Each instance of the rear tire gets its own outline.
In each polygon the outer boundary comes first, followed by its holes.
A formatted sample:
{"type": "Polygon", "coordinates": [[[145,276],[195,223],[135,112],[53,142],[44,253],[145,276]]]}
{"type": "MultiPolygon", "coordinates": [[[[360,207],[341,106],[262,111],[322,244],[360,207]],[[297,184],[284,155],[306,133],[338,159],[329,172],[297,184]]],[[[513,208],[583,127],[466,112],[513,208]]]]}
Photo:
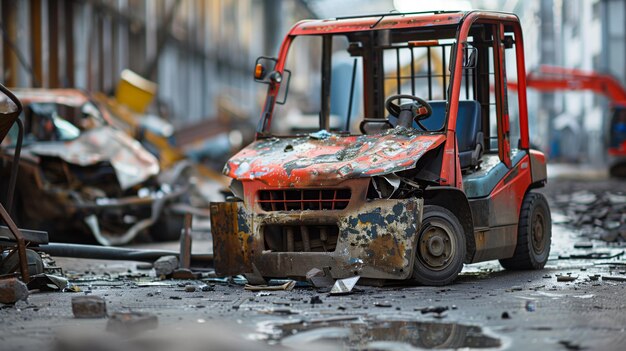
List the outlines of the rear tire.
{"type": "Polygon", "coordinates": [[[418,283],[424,285],[439,286],[449,284],[455,280],[462,268],[466,253],[466,241],[462,226],[457,218],[448,209],[434,205],[426,205],[424,208],[422,225],[419,234],[413,271],[412,279],[418,283]]]}
{"type": "Polygon", "coordinates": [[[539,193],[527,193],[523,200],[518,227],[518,232],[517,243],[513,257],[500,260],[500,264],[505,268],[511,270],[521,270],[542,269],[548,260],[551,241],[551,219],[549,206],[545,197],[539,193]]]}

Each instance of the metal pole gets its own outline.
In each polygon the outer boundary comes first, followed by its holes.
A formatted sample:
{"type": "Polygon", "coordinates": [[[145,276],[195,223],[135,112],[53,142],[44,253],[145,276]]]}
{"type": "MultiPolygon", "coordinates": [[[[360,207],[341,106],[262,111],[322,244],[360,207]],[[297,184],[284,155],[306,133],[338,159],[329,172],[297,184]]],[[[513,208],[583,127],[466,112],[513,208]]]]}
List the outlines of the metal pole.
{"type": "MultiPolygon", "coordinates": [[[[90,259],[119,260],[128,261],[153,262],[163,256],[173,255],[178,257],[180,253],[175,251],[167,250],[147,250],[100,246],[94,245],[71,244],[61,243],[49,243],[49,244],[31,248],[58,257],[68,257],[90,259]]],[[[191,267],[205,267],[213,264],[213,254],[191,254],[191,267]]]]}

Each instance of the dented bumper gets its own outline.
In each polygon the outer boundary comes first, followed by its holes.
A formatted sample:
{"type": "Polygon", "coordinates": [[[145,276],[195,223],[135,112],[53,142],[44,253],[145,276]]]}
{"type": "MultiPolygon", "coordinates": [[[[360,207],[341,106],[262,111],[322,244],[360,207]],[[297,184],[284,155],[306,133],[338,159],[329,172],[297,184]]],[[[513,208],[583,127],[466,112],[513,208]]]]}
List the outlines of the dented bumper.
{"type": "Polygon", "coordinates": [[[319,210],[263,212],[255,211],[242,202],[210,203],[211,219],[216,273],[221,276],[251,273],[267,277],[304,277],[311,268],[327,269],[335,280],[359,274],[362,278],[383,279],[406,279],[411,277],[418,233],[421,223],[423,199],[380,199],[368,201],[342,210],[319,210]]]}

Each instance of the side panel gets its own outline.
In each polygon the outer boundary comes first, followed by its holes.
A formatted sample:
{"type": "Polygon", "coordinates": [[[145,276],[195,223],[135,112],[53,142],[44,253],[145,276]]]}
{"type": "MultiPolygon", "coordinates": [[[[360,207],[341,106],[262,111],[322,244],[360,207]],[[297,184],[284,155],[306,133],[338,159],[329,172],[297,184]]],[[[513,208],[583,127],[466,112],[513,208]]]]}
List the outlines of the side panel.
{"type": "Polygon", "coordinates": [[[546,158],[544,154],[540,152],[534,150],[530,150],[530,165],[532,177],[532,182],[533,184],[546,181],[547,177],[546,158]]]}
{"type": "Polygon", "coordinates": [[[531,182],[530,156],[526,156],[508,172],[496,186],[488,198],[470,200],[475,228],[476,253],[472,261],[473,263],[488,260],[512,257],[517,241],[517,229],[522,201],[531,182]]]}

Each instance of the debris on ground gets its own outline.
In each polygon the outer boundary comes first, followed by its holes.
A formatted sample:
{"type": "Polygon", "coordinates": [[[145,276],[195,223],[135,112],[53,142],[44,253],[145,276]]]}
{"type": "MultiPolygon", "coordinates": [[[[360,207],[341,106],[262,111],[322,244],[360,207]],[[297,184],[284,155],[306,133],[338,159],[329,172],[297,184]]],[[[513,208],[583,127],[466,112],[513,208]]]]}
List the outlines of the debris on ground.
{"type": "Polygon", "coordinates": [[[557,275],[557,282],[571,282],[575,281],[578,277],[579,276],[565,275],[557,275]]]}
{"type": "Polygon", "coordinates": [[[33,290],[36,289],[42,291],[63,291],[69,284],[67,279],[63,277],[49,274],[42,273],[32,276],[27,285],[29,290],[33,290]]]}
{"type": "Polygon", "coordinates": [[[449,307],[447,306],[430,306],[424,308],[418,309],[421,313],[422,314],[426,314],[430,313],[441,314],[444,312],[449,310],[449,307]]]}
{"type": "Polygon", "coordinates": [[[574,248],[579,249],[589,249],[593,248],[593,243],[588,241],[583,241],[585,242],[579,242],[574,244],[574,248]]]}
{"type": "Polygon", "coordinates": [[[511,319],[511,318],[510,314],[506,311],[501,314],[501,319],[511,319]]]}
{"type": "MultiPolygon", "coordinates": [[[[623,192],[616,192],[609,189],[599,189],[592,192],[586,189],[577,191],[563,191],[559,194],[554,196],[553,208],[565,215],[563,223],[580,229],[582,235],[591,239],[597,239],[609,242],[626,242],[626,194],[623,192]]],[[[576,248],[592,248],[590,247],[575,247],[576,248]]]]}
{"type": "Polygon", "coordinates": [[[156,260],[153,265],[157,277],[163,277],[161,276],[167,277],[171,275],[178,267],[179,263],[177,257],[172,255],[173,256],[163,256],[156,260]]]}
{"type": "Polygon", "coordinates": [[[559,255],[558,259],[595,259],[593,260],[600,259],[609,259],[616,258],[620,257],[624,255],[624,250],[613,252],[592,252],[581,254],[559,255]]]}
{"type": "Polygon", "coordinates": [[[185,292],[195,292],[196,290],[196,286],[192,285],[186,285],[184,289],[185,289],[185,292]]]}
{"type": "Polygon", "coordinates": [[[602,280],[613,281],[626,282],[626,276],[617,276],[607,275],[603,275],[602,278],[602,280]]]}
{"type": "Polygon", "coordinates": [[[178,268],[173,271],[173,272],[171,276],[173,279],[188,280],[199,279],[201,275],[198,273],[194,272],[187,268],[178,268]]]}
{"type": "Polygon", "coordinates": [[[313,305],[316,304],[322,304],[323,302],[319,296],[317,295],[315,295],[311,297],[309,303],[313,305]]]}
{"type": "Polygon", "coordinates": [[[392,307],[392,304],[387,301],[381,302],[377,302],[379,301],[373,303],[375,307],[388,308],[392,307]]]}
{"type": "Polygon", "coordinates": [[[254,291],[278,291],[282,290],[287,291],[291,291],[296,285],[296,281],[290,280],[281,285],[254,285],[246,284],[244,288],[245,290],[254,291]]]}
{"type": "Polygon", "coordinates": [[[582,350],[584,349],[580,344],[572,342],[573,341],[564,340],[560,340],[559,343],[560,344],[568,350],[582,350]]]}
{"type": "Polygon", "coordinates": [[[151,329],[156,329],[158,326],[158,319],[156,315],[143,312],[114,312],[110,317],[107,323],[106,330],[115,333],[125,335],[135,335],[151,329]]]}
{"type": "Polygon", "coordinates": [[[77,296],[72,298],[72,311],[75,318],[105,318],[107,315],[106,305],[106,301],[102,297],[93,295],[87,295],[85,296],[77,296]]]}
{"type": "Polygon", "coordinates": [[[29,293],[27,286],[23,282],[16,278],[9,278],[5,279],[0,279],[0,303],[7,304],[13,304],[21,300],[27,300],[29,293]]]}
{"type": "Polygon", "coordinates": [[[360,279],[360,276],[350,277],[351,278],[340,279],[336,280],[330,292],[330,295],[343,295],[348,294],[352,292],[354,287],[360,279]]]}
{"type": "Polygon", "coordinates": [[[322,270],[316,268],[312,268],[306,275],[306,280],[312,285],[316,288],[326,288],[332,286],[335,282],[333,278],[328,274],[322,270]]]}

